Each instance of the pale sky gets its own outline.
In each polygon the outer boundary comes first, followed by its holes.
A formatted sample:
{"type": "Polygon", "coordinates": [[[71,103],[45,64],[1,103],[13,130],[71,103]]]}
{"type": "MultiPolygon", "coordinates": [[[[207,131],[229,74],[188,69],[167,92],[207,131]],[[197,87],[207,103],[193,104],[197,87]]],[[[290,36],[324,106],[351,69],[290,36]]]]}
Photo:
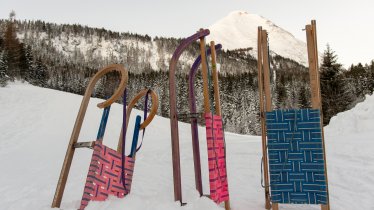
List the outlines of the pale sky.
{"type": "Polygon", "coordinates": [[[301,30],[312,19],[316,19],[319,51],[324,52],[327,42],[338,55],[338,61],[346,67],[353,63],[367,63],[374,59],[374,0],[315,0],[311,1],[299,0],[199,0],[132,0],[62,0],[58,1],[52,0],[0,0],[0,18],[7,18],[11,10],[15,10],[17,19],[39,19],[50,22],[59,23],[75,23],[108,29],[121,32],[131,32],[150,35],[153,37],[157,35],[169,37],[185,37],[190,35],[200,28],[206,28],[236,9],[263,16],[293,34],[299,39],[305,41],[305,33],[301,30]]]}

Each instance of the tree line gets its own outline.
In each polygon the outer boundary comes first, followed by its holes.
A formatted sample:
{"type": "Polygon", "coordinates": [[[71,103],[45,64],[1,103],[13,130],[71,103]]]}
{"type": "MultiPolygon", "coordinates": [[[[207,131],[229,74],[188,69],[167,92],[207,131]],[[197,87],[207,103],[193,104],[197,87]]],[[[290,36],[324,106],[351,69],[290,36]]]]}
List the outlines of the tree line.
{"type": "MultiPolygon", "coordinates": [[[[46,87],[82,95],[91,77],[101,68],[112,63],[120,63],[129,69],[129,82],[128,89],[130,97],[144,87],[152,87],[159,95],[160,103],[158,114],[167,118],[169,113],[168,65],[170,57],[182,39],[158,37],[152,38],[147,35],[113,32],[108,30],[77,25],[66,25],[47,23],[40,21],[19,21],[15,19],[15,14],[11,14],[9,20],[0,20],[0,85],[5,86],[8,81],[22,80],[41,87],[46,87]],[[105,45],[112,50],[104,53],[100,50],[106,49],[100,45],[105,45]]],[[[257,72],[257,61],[251,54],[252,48],[219,52],[220,74],[221,105],[223,112],[223,120],[227,131],[246,134],[259,134],[259,107],[257,72]]],[[[332,116],[353,106],[358,102],[363,100],[366,94],[371,94],[374,88],[373,77],[373,63],[352,65],[349,69],[345,70],[337,61],[337,56],[328,46],[323,57],[320,70],[324,123],[327,124],[332,116]]],[[[270,56],[272,101],[276,108],[310,108],[309,74],[307,68],[290,59],[284,58],[278,55],[270,56]]],[[[195,43],[187,49],[178,65],[177,80],[177,105],[180,113],[188,113],[188,89],[187,74],[194,58],[199,52],[199,45],[195,43]]],[[[114,73],[108,75],[100,80],[95,89],[94,97],[105,98],[110,96],[118,81],[119,74],[114,73]]],[[[195,84],[198,106],[198,111],[202,112],[202,84],[201,73],[197,73],[195,84]]],[[[190,119],[180,119],[188,123],[190,119]]],[[[137,108],[142,108],[141,102],[137,108]]]]}

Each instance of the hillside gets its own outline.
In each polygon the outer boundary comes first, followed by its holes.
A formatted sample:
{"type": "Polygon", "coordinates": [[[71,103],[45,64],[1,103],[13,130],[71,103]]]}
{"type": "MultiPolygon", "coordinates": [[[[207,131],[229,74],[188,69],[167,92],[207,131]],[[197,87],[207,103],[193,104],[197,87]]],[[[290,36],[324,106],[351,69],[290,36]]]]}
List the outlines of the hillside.
{"type": "MultiPolygon", "coordinates": [[[[82,94],[91,76],[99,69],[109,64],[119,63],[129,70],[130,91],[142,87],[151,87],[159,93],[161,105],[158,114],[167,118],[169,113],[168,66],[172,54],[182,39],[159,37],[153,37],[126,32],[118,32],[78,25],[55,24],[42,21],[15,21],[0,20],[0,45],[0,69],[12,78],[23,79],[35,85],[73,93],[82,94]],[[4,34],[10,31],[14,32],[13,45],[18,47],[9,54],[1,44],[9,42],[4,34]],[[16,62],[11,60],[7,58],[21,58],[16,62]]],[[[245,134],[259,134],[259,124],[257,106],[258,102],[257,61],[248,50],[224,50],[218,53],[218,61],[220,68],[220,82],[222,109],[228,114],[223,118],[228,131],[245,134]]],[[[289,107],[300,107],[298,96],[303,91],[307,96],[308,87],[300,91],[299,86],[307,86],[308,77],[306,68],[293,60],[277,55],[272,55],[270,59],[274,79],[279,78],[283,75],[289,75],[282,81],[287,90],[279,103],[289,107]]],[[[198,42],[188,48],[182,55],[178,67],[177,79],[178,83],[178,109],[182,112],[187,112],[187,74],[195,58],[199,53],[198,42]]],[[[105,98],[112,88],[117,76],[113,75],[99,82],[95,97],[105,98]]],[[[202,81],[199,73],[195,84],[199,106],[197,110],[202,110],[202,81]]],[[[277,93],[273,91],[273,101],[277,101],[277,93]]],[[[274,86],[276,81],[271,81],[274,86]]]]}
{"type": "MultiPolygon", "coordinates": [[[[0,209],[15,210],[23,209],[34,210],[49,209],[72,128],[82,97],[78,95],[13,82],[7,88],[0,88],[0,100],[2,105],[0,111],[0,144],[0,163],[2,167],[0,178],[0,209]]],[[[182,173],[184,198],[188,205],[182,208],[173,199],[171,153],[169,120],[162,117],[156,117],[147,130],[143,147],[138,153],[131,195],[123,199],[110,198],[108,202],[92,202],[88,209],[112,210],[127,209],[153,209],[157,210],[182,209],[220,209],[207,198],[200,198],[194,188],[193,167],[190,131],[190,124],[180,123],[182,173]]],[[[374,195],[373,189],[374,185],[374,166],[367,163],[374,162],[374,144],[372,140],[373,130],[368,127],[374,123],[374,96],[368,96],[366,100],[351,110],[340,114],[331,120],[331,125],[326,128],[327,163],[329,176],[331,209],[347,210],[356,209],[373,209],[371,199],[374,195]],[[351,126],[346,126],[347,121],[354,122],[351,126]],[[346,129],[353,126],[361,129],[346,129]]],[[[263,209],[263,191],[260,180],[261,146],[260,137],[226,133],[229,183],[232,208],[236,210],[253,209],[263,209]]],[[[62,209],[76,209],[79,205],[89,161],[92,151],[87,149],[79,149],[76,153],[62,204],[62,209]]],[[[101,100],[93,98],[90,103],[79,141],[86,141],[94,139],[98,129],[101,112],[95,105],[101,100]]],[[[121,106],[115,103],[112,107],[104,142],[111,147],[115,147],[121,124],[121,106]]],[[[207,160],[204,128],[200,126],[204,192],[208,194],[207,160]]],[[[301,209],[300,204],[285,208],[291,210],[301,209]]],[[[303,209],[320,209],[319,206],[303,206],[303,209]]],[[[133,125],[134,114],[130,123],[130,131],[133,125]]]]}

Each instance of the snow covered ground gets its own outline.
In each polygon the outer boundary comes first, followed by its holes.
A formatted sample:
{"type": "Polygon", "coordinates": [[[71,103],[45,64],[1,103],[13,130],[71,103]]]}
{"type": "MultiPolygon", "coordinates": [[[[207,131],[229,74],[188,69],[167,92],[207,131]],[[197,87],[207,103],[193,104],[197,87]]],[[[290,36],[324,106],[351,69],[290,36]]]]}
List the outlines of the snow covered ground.
{"type": "MultiPolygon", "coordinates": [[[[24,209],[33,210],[50,209],[52,199],[71,132],[82,97],[76,95],[19,83],[15,83],[0,89],[0,209],[24,209]]],[[[156,117],[147,130],[143,146],[137,156],[134,179],[131,194],[123,199],[112,198],[105,202],[91,202],[87,209],[150,209],[154,210],[183,209],[221,209],[206,197],[200,198],[194,188],[194,183],[190,124],[180,123],[181,157],[184,201],[189,205],[182,207],[173,199],[173,191],[169,119],[156,117]]],[[[369,96],[366,100],[351,110],[340,114],[332,119],[331,124],[325,130],[327,153],[331,209],[374,209],[373,197],[374,199],[374,143],[373,139],[374,133],[374,96],[369,96]]],[[[227,143],[228,171],[232,210],[263,209],[264,193],[260,182],[261,144],[259,136],[248,136],[226,133],[227,143]]],[[[65,209],[78,209],[92,151],[88,149],[77,149],[68,181],[61,207],[65,209]]],[[[102,111],[95,107],[100,100],[92,98],[80,136],[80,141],[93,140],[96,136],[102,111]]],[[[114,148],[118,139],[121,122],[121,106],[117,104],[112,106],[104,143],[114,148]]],[[[204,187],[204,192],[208,195],[207,159],[204,128],[200,128],[200,133],[204,187]]],[[[301,210],[301,205],[280,205],[280,209],[301,210]]],[[[321,209],[317,206],[303,206],[303,209],[321,209]]],[[[134,113],[129,127],[132,129],[134,113]]]]}

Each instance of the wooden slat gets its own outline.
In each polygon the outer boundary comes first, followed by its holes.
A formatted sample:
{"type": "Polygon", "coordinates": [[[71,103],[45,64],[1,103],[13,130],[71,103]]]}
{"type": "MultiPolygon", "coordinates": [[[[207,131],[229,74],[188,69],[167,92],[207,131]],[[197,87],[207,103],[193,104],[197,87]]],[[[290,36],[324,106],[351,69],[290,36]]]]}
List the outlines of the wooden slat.
{"type": "Polygon", "coordinates": [[[107,107],[117,100],[122,94],[127,85],[128,81],[128,73],[126,69],[124,69],[122,65],[115,64],[106,67],[97,72],[94,76],[90,81],[84,95],[73,129],[67,150],[65,157],[56,189],[53,201],[51,207],[54,208],[60,208],[61,202],[66,184],[70,169],[75,150],[74,146],[77,142],[85,115],[89,102],[91,96],[97,81],[107,73],[113,71],[118,71],[121,76],[121,80],[119,86],[113,95],[109,99],[104,102],[98,104],[97,107],[102,108],[107,107]]]}
{"type": "MultiPolygon", "coordinates": [[[[218,74],[216,60],[216,54],[215,45],[214,41],[211,41],[210,44],[211,54],[212,72],[213,81],[214,91],[215,109],[216,112],[215,115],[222,116],[220,104],[220,95],[219,91],[218,74]]],[[[230,201],[228,200],[229,201],[225,201],[225,208],[226,210],[230,210],[230,201]]],[[[204,60],[201,61],[204,62],[204,60]]]]}
{"type": "Polygon", "coordinates": [[[78,142],[74,144],[74,148],[86,148],[93,149],[94,145],[95,145],[95,141],[90,141],[92,142],[78,142]]]}
{"type": "Polygon", "coordinates": [[[205,41],[205,37],[201,37],[203,38],[200,38],[200,47],[201,59],[202,69],[203,87],[204,106],[204,111],[205,113],[209,113],[211,112],[210,109],[209,92],[208,75],[207,64],[206,60],[205,41]]]}
{"type": "Polygon", "coordinates": [[[268,45],[268,37],[267,32],[266,30],[262,30],[262,44],[263,64],[263,70],[264,84],[265,96],[265,102],[266,112],[268,112],[272,111],[272,101],[271,97],[270,78],[270,70],[269,59],[268,54],[269,56],[268,45]]]}
{"type": "Polygon", "coordinates": [[[263,163],[264,173],[265,195],[265,206],[266,210],[271,208],[270,197],[269,183],[268,166],[267,146],[266,137],[266,128],[265,124],[264,107],[264,95],[263,90],[264,92],[263,79],[263,72],[262,67],[263,69],[262,60],[262,27],[258,27],[258,79],[260,106],[261,129],[262,143],[262,149],[263,163]]]}
{"type": "Polygon", "coordinates": [[[230,205],[230,201],[228,200],[229,201],[225,201],[225,210],[230,210],[231,209],[230,205]]]}
{"type": "Polygon", "coordinates": [[[312,108],[316,109],[320,109],[321,108],[320,104],[320,100],[318,82],[319,81],[318,77],[318,72],[316,68],[316,59],[315,55],[314,46],[312,27],[311,25],[307,25],[306,27],[307,45],[308,54],[309,70],[310,80],[311,94],[311,98],[312,108]]]}
{"type": "MultiPolygon", "coordinates": [[[[262,35],[261,39],[262,45],[262,56],[263,64],[262,62],[263,68],[263,83],[265,98],[265,110],[266,112],[270,112],[273,110],[272,107],[271,89],[270,80],[270,65],[269,56],[268,39],[268,35],[266,30],[262,30],[262,35]]],[[[270,197],[269,182],[268,180],[268,189],[269,191],[267,195],[268,203],[265,204],[265,208],[276,210],[278,209],[278,203],[272,203],[270,206],[270,197]]],[[[267,179],[269,180],[268,167],[267,169],[266,167],[266,174],[264,169],[264,173],[268,177],[267,179]]],[[[265,142],[265,146],[266,158],[267,156],[267,142],[265,142]]],[[[266,123],[265,121],[264,127],[265,133],[265,138],[266,136],[266,123]]],[[[266,159],[266,163],[268,161],[267,157],[266,159]]],[[[265,163],[265,158],[264,161],[265,163]]]]}
{"type": "Polygon", "coordinates": [[[321,210],[330,210],[329,193],[328,181],[327,164],[324,133],[323,120],[322,104],[322,100],[320,87],[319,64],[319,59],[318,51],[317,38],[316,21],[312,19],[311,24],[312,33],[313,41],[313,47],[315,62],[314,64],[315,68],[315,73],[317,76],[316,88],[318,92],[318,102],[321,116],[321,120],[322,140],[322,144],[324,152],[324,156],[325,174],[326,183],[327,199],[327,205],[321,205],[321,210]]]}
{"type": "Polygon", "coordinates": [[[313,39],[314,53],[315,63],[314,63],[317,76],[317,83],[318,95],[318,99],[319,105],[322,111],[322,100],[320,88],[320,84],[319,67],[319,58],[317,42],[317,36],[316,25],[316,21],[314,20],[312,20],[312,29],[313,39]]]}
{"type": "Polygon", "coordinates": [[[211,53],[212,71],[214,90],[215,108],[216,113],[215,114],[219,116],[222,116],[220,104],[220,94],[219,89],[218,74],[216,60],[216,54],[215,45],[214,41],[211,41],[210,45],[211,53]]]}

